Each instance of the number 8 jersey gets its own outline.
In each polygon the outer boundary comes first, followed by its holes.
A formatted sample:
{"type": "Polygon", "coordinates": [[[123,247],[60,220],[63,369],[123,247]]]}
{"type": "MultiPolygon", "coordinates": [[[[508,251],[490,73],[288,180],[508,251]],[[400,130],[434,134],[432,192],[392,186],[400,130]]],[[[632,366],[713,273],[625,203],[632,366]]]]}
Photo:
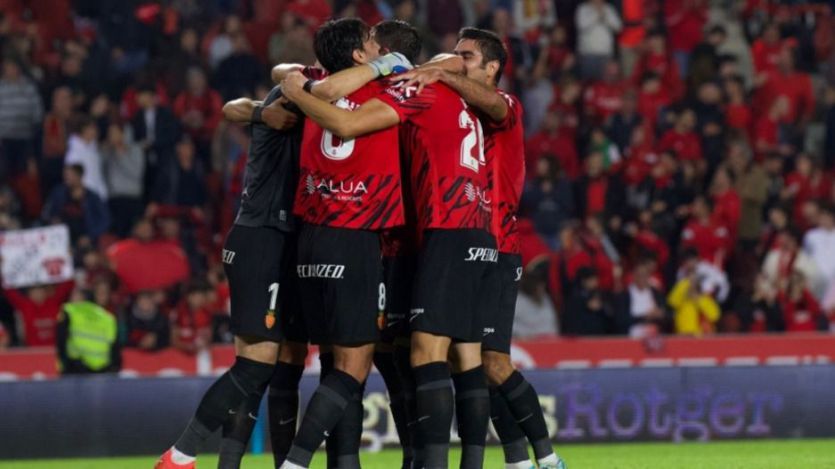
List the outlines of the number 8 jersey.
{"type": "MultiPolygon", "coordinates": [[[[300,175],[293,211],[307,223],[342,228],[369,230],[377,230],[404,225],[404,216],[400,173],[398,127],[396,126],[349,140],[342,140],[318,125],[310,118],[305,122],[300,161],[300,175]]],[[[384,87],[378,80],[370,83],[335,103],[337,107],[352,110],[378,95],[384,87]]]]}
{"type": "Polygon", "coordinates": [[[396,110],[404,127],[401,134],[403,149],[408,152],[411,160],[410,180],[417,216],[418,229],[482,229],[489,232],[491,228],[491,198],[488,188],[487,171],[484,154],[484,137],[480,122],[459,95],[444,84],[429,85],[418,95],[414,87],[390,86],[378,98],[396,110]]]}

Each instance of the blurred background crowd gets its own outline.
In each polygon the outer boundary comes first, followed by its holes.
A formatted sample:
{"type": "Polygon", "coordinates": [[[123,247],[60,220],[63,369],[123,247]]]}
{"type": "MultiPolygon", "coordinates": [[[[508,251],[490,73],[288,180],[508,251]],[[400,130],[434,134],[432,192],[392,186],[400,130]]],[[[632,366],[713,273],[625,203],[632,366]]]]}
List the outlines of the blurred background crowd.
{"type": "Polygon", "coordinates": [[[63,302],[86,297],[117,316],[122,345],[152,350],[172,346],[191,353],[213,342],[228,342],[228,289],[219,260],[220,246],[232,221],[240,195],[249,136],[245,127],[225,123],[220,110],[224,101],[241,96],[264,97],[270,88],[268,69],[278,62],[313,63],[312,36],[318,25],[332,16],[358,16],[370,24],[395,17],[417,25],[425,41],[424,57],[453,49],[459,27],[473,25],[498,32],[511,54],[501,86],[521,97],[525,110],[527,178],[519,217],[525,266],[513,335],[521,339],[538,336],[690,334],[830,330],[835,324],[835,8],[834,2],[747,0],[249,0],[0,0],[0,231],[59,223],[69,227],[76,273],[73,282],[5,291],[0,300],[0,347],[54,345],[56,316],[63,302]]]}

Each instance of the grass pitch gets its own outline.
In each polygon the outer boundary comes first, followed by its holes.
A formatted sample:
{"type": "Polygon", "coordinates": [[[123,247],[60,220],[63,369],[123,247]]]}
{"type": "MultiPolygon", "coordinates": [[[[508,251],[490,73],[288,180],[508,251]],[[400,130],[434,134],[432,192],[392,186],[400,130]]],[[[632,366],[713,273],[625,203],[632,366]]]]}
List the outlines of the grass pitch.
{"type": "MultiPolygon", "coordinates": [[[[559,453],[566,461],[569,469],[787,469],[818,469],[835,468],[835,440],[764,440],[758,441],[696,443],[650,443],[561,445],[557,447],[559,453]]],[[[156,457],[131,457],[124,458],[0,461],[0,469],[151,469],[156,457]]],[[[378,453],[362,453],[361,457],[363,469],[398,469],[400,465],[400,453],[396,450],[388,450],[378,453]]],[[[246,455],[242,469],[273,469],[272,458],[268,455],[255,456],[246,455]]],[[[496,447],[490,447],[486,455],[485,469],[500,469],[504,468],[501,450],[496,447]]],[[[198,468],[205,469],[216,467],[216,456],[201,457],[198,461],[198,468]]],[[[312,467],[316,469],[324,468],[324,455],[319,451],[312,467]]],[[[459,452],[454,449],[451,458],[451,467],[457,467],[459,452]]]]}

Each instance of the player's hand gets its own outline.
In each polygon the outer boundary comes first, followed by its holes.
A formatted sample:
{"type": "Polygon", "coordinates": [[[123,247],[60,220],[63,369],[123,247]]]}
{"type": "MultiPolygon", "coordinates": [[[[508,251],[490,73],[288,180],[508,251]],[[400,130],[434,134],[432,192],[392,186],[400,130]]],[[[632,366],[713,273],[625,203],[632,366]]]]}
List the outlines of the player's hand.
{"type": "Polygon", "coordinates": [[[277,130],[287,130],[295,126],[298,122],[298,116],[294,113],[286,109],[283,105],[289,102],[286,98],[280,98],[269,105],[263,108],[261,116],[264,123],[270,127],[277,130]]]}
{"type": "Polygon", "coordinates": [[[397,76],[397,80],[406,80],[404,87],[417,86],[417,94],[420,94],[425,86],[433,84],[439,81],[443,78],[445,71],[439,68],[432,67],[428,68],[419,68],[397,76]]]}
{"type": "Polygon", "coordinates": [[[401,73],[412,69],[414,67],[409,60],[402,54],[396,52],[392,52],[379,57],[368,63],[367,65],[371,67],[376,73],[375,77],[387,76],[392,74],[401,73]]]}
{"type": "Polygon", "coordinates": [[[304,89],[304,85],[307,81],[307,79],[302,73],[295,71],[288,74],[285,79],[281,83],[283,95],[291,101],[293,101],[303,93],[305,93],[304,89]]]}

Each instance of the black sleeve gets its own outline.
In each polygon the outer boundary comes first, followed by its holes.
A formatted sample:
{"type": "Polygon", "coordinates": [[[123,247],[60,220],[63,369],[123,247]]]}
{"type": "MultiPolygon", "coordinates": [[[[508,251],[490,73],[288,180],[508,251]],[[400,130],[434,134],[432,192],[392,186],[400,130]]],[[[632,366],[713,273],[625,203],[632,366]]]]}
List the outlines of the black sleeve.
{"type": "Polygon", "coordinates": [[[122,346],[118,338],[117,338],[111,346],[111,352],[110,356],[111,362],[108,368],[109,372],[117,373],[121,370],[122,364],[122,359],[121,352],[122,346]]]}
{"type": "Polygon", "coordinates": [[[59,314],[58,320],[56,323],[56,350],[61,371],[64,372],[68,370],[69,362],[66,351],[66,347],[68,338],[69,322],[69,318],[67,314],[62,311],[59,314]]]}

